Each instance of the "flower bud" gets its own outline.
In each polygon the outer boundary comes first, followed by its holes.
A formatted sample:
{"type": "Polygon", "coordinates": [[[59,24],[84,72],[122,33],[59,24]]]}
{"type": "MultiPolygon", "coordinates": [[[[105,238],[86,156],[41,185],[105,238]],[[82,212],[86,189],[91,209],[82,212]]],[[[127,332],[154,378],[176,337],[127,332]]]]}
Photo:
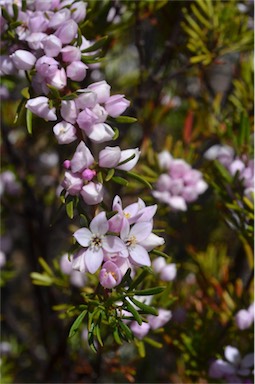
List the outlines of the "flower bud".
{"type": "Polygon", "coordinates": [[[73,61],[72,63],[68,65],[66,69],[67,75],[67,77],[74,81],[83,81],[86,76],[86,71],[88,67],[87,65],[80,61],[73,61]]]}
{"type": "Polygon", "coordinates": [[[83,185],[83,181],[79,176],[72,173],[73,172],[66,171],[64,177],[64,179],[61,185],[62,185],[65,190],[71,195],[77,195],[79,194],[81,190],[83,185]]]}
{"type": "Polygon", "coordinates": [[[248,328],[251,326],[253,322],[253,318],[251,314],[248,310],[242,309],[240,310],[239,310],[235,316],[235,320],[237,327],[241,330],[243,330],[248,328]]]}
{"type": "Polygon", "coordinates": [[[161,270],[160,275],[160,279],[163,281],[171,281],[175,279],[177,274],[176,264],[172,263],[170,264],[168,264],[161,270]]]}
{"type": "Polygon", "coordinates": [[[92,170],[88,168],[86,168],[82,173],[82,177],[84,180],[91,181],[96,174],[96,171],[94,170],[92,170]]]}
{"type": "Polygon", "coordinates": [[[73,20],[69,20],[64,23],[65,24],[60,25],[55,33],[56,36],[61,40],[63,44],[68,44],[74,39],[76,35],[78,30],[78,26],[76,22],[73,20]]]}
{"type": "Polygon", "coordinates": [[[57,70],[54,75],[50,80],[49,83],[53,86],[58,89],[62,89],[66,86],[67,82],[67,80],[66,73],[64,68],[60,68],[62,69],[57,70]]]}
{"type": "Polygon", "coordinates": [[[88,88],[89,89],[96,93],[97,97],[97,102],[100,103],[104,103],[109,99],[110,95],[110,88],[111,88],[109,84],[107,84],[105,80],[97,82],[96,82],[89,85],[88,88]]]}
{"type": "Polygon", "coordinates": [[[158,158],[159,164],[162,169],[167,169],[167,171],[170,167],[170,163],[171,164],[173,158],[172,157],[168,151],[165,150],[158,154],[158,158]]]}
{"type": "Polygon", "coordinates": [[[14,64],[12,58],[6,55],[2,55],[1,57],[0,55],[0,75],[7,75],[12,74],[16,72],[16,69],[14,64]]]}
{"type": "Polygon", "coordinates": [[[48,98],[44,96],[40,96],[35,98],[28,100],[25,106],[32,112],[36,115],[43,118],[47,121],[53,121],[57,120],[56,111],[56,107],[50,108],[49,109],[48,98]]]}
{"type": "Polygon", "coordinates": [[[151,328],[152,329],[154,330],[160,328],[166,324],[171,318],[172,316],[172,312],[169,310],[161,309],[161,307],[158,311],[158,316],[150,315],[148,317],[148,322],[151,328]]]}
{"type": "Polygon", "coordinates": [[[36,58],[31,52],[24,50],[19,49],[21,50],[16,50],[11,56],[12,60],[17,69],[22,70],[30,70],[34,65],[36,61],[36,58]]]}
{"type": "Polygon", "coordinates": [[[50,57],[54,57],[58,56],[62,48],[62,43],[60,39],[56,36],[52,34],[44,38],[42,42],[42,45],[46,56],[50,57]]]}
{"type": "Polygon", "coordinates": [[[61,121],[63,122],[58,123],[53,127],[53,131],[59,144],[68,144],[76,140],[77,139],[75,127],[71,124],[65,121],[61,121]]]}
{"type": "Polygon", "coordinates": [[[28,18],[28,28],[31,33],[44,32],[47,30],[49,21],[48,20],[41,12],[39,13],[35,13],[28,18]]]}
{"type": "Polygon", "coordinates": [[[118,147],[105,147],[105,149],[101,150],[99,154],[99,166],[105,168],[115,168],[119,162],[120,161],[121,153],[120,147],[116,146],[118,147]]]}
{"type": "Polygon", "coordinates": [[[33,49],[31,50],[36,50],[41,49],[43,48],[42,41],[47,35],[45,33],[41,32],[32,32],[25,40],[27,41],[29,48],[33,49]]]}
{"type": "Polygon", "coordinates": [[[121,154],[119,162],[120,163],[124,161],[133,156],[135,157],[131,159],[125,163],[121,165],[117,165],[116,168],[117,169],[121,170],[130,171],[136,164],[137,163],[140,156],[140,152],[137,147],[136,149],[128,149],[121,151],[121,154]]]}
{"type": "Polygon", "coordinates": [[[121,281],[122,276],[121,272],[118,267],[114,263],[110,261],[106,261],[103,265],[99,275],[100,284],[105,288],[111,289],[112,288],[118,285],[121,281]]]}
{"type": "Polygon", "coordinates": [[[160,273],[162,269],[166,266],[166,262],[164,258],[165,257],[159,257],[155,259],[154,259],[152,263],[152,267],[153,269],[156,273],[160,273]]]}
{"type": "Polygon", "coordinates": [[[85,143],[81,141],[77,147],[75,152],[71,161],[71,168],[72,172],[82,172],[85,168],[89,168],[93,163],[94,159],[89,149],[85,144],[85,143]]]}
{"type": "Polygon", "coordinates": [[[70,169],[71,162],[69,161],[71,160],[65,160],[63,163],[63,167],[68,170],[69,169],[70,169]]]}
{"type": "Polygon", "coordinates": [[[68,122],[75,125],[77,117],[77,113],[76,106],[74,100],[62,100],[61,105],[60,113],[63,119],[68,122]]]}
{"type": "Polygon", "coordinates": [[[84,186],[83,187],[80,193],[85,203],[89,205],[94,205],[98,204],[103,201],[104,190],[103,185],[100,183],[95,183],[91,181],[86,185],[84,186]]]}
{"type": "Polygon", "coordinates": [[[99,124],[95,124],[85,129],[84,130],[87,136],[93,141],[99,143],[101,143],[112,140],[114,133],[113,129],[107,124],[105,123],[97,123],[99,124]]]}
{"type": "Polygon", "coordinates": [[[92,108],[94,108],[96,104],[97,100],[97,95],[93,92],[89,90],[85,89],[83,90],[78,90],[77,92],[79,95],[75,100],[76,107],[79,109],[92,108]]]}
{"type": "Polygon", "coordinates": [[[74,61],[80,61],[81,57],[81,52],[79,48],[73,46],[67,45],[69,46],[66,46],[61,50],[62,58],[63,61],[68,63],[72,63],[74,61]]]}
{"type": "Polygon", "coordinates": [[[38,73],[44,78],[52,78],[58,69],[58,62],[54,59],[51,57],[45,56],[41,56],[37,61],[35,67],[38,73]]]}
{"type": "Polygon", "coordinates": [[[91,127],[97,120],[97,115],[92,112],[89,108],[85,108],[82,112],[79,113],[77,119],[77,123],[81,129],[85,129],[91,127]]]}
{"type": "Polygon", "coordinates": [[[112,97],[111,95],[105,103],[105,108],[108,113],[111,117],[116,117],[120,115],[129,107],[130,103],[127,99],[124,98],[124,95],[113,95],[112,97]]]}
{"type": "Polygon", "coordinates": [[[62,8],[62,9],[53,14],[49,22],[48,27],[49,28],[56,30],[68,20],[70,19],[71,13],[69,9],[67,8],[62,8]]]}
{"type": "Polygon", "coordinates": [[[87,4],[82,1],[78,1],[73,4],[72,5],[70,9],[71,9],[71,15],[72,19],[79,23],[85,19],[86,15],[86,10],[87,4]]]}

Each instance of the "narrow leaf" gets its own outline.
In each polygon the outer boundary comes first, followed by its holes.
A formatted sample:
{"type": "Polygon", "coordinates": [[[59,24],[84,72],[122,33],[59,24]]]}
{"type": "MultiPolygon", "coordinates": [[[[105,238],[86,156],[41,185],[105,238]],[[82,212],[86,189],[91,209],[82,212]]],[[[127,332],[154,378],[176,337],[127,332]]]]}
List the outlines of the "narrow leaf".
{"type": "Polygon", "coordinates": [[[94,44],[87,48],[82,50],[83,53],[89,52],[93,52],[101,48],[106,42],[108,38],[108,36],[106,36],[96,41],[94,44]]]}
{"type": "Polygon", "coordinates": [[[66,211],[69,218],[73,219],[74,215],[74,207],[73,200],[71,200],[67,202],[66,205],[66,211]]]}
{"type": "Polygon", "coordinates": [[[158,311],[154,308],[143,303],[137,300],[133,297],[130,297],[130,299],[134,304],[145,312],[156,316],[158,315],[158,311]]]}
{"type": "Polygon", "coordinates": [[[40,257],[38,260],[40,264],[45,271],[46,273],[47,271],[48,275],[54,276],[54,274],[52,270],[44,259],[40,257]]]}
{"type": "Polygon", "coordinates": [[[138,323],[140,325],[142,324],[142,320],[138,312],[133,306],[133,305],[128,302],[127,300],[124,300],[124,303],[128,311],[132,314],[134,318],[138,323]]]}
{"type": "Polygon", "coordinates": [[[139,181],[149,188],[150,189],[152,189],[152,187],[150,183],[142,177],[137,174],[133,172],[127,172],[128,176],[130,176],[130,177],[139,181]]]}
{"type": "Polygon", "coordinates": [[[126,123],[130,124],[136,122],[137,120],[137,118],[129,116],[119,116],[115,118],[115,121],[119,123],[126,123]]]}
{"type": "Polygon", "coordinates": [[[114,176],[113,178],[112,176],[112,181],[113,181],[118,184],[126,186],[129,184],[127,180],[123,178],[118,176],[114,176]]]}
{"type": "Polygon", "coordinates": [[[105,181],[108,182],[113,176],[115,172],[115,170],[114,169],[110,169],[107,173],[106,178],[105,176],[105,181]]]}
{"type": "Polygon", "coordinates": [[[26,120],[27,130],[29,134],[32,134],[32,120],[33,116],[32,112],[28,109],[26,111],[26,120]]]}
{"type": "Polygon", "coordinates": [[[139,296],[155,295],[160,293],[164,291],[165,287],[161,286],[163,287],[156,287],[143,290],[141,290],[135,291],[135,294],[139,296]]]}
{"type": "Polygon", "coordinates": [[[80,313],[80,314],[76,319],[72,325],[69,332],[69,337],[71,337],[75,335],[79,328],[83,320],[86,315],[87,311],[85,309],[84,311],[80,313]]]}

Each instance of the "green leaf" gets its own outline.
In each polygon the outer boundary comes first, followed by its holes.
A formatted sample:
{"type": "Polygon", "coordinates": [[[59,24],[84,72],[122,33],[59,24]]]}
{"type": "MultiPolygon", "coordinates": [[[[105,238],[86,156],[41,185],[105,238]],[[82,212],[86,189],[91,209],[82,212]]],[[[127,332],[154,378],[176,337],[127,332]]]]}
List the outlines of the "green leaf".
{"type": "Polygon", "coordinates": [[[141,340],[136,339],[135,342],[136,346],[138,350],[138,352],[141,358],[144,358],[146,355],[144,344],[145,343],[141,340]]]}
{"type": "Polygon", "coordinates": [[[25,107],[26,101],[27,100],[23,97],[20,102],[17,108],[14,120],[14,124],[16,124],[18,120],[20,115],[24,109],[25,107]]]}
{"type": "Polygon", "coordinates": [[[15,22],[17,20],[19,11],[17,4],[13,3],[12,8],[13,8],[14,20],[15,22]]]}
{"type": "Polygon", "coordinates": [[[29,134],[32,134],[32,123],[33,113],[28,109],[26,109],[26,120],[27,130],[29,134]]]}
{"type": "Polygon", "coordinates": [[[155,315],[156,316],[158,315],[158,311],[154,308],[143,303],[137,300],[133,297],[130,297],[130,299],[134,304],[145,312],[149,314],[155,315]]]}
{"type": "Polygon", "coordinates": [[[70,200],[66,202],[66,211],[69,218],[73,219],[74,215],[74,201],[72,200],[70,200]]]}
{"type": "Polygon", "coordinates": [[[29,91],[29,87],[26,87],[22,89],[21,92],[22,96],[26,99],[29,99],[30,97],[29,91]]]}
{"type": "Polygon", "coordinates": [[[231,175],[227,170],[219,161],[215,160],[214,159],[214,163],[217,169],[220,173],[223,178],[229,183],[231,183],[232,180],[232,176],[231,175]]]}
{"type": "Polygon", "coordinates": [[[110,181],[113,176],[115,172],[115,170],[114,169],[110,169],[107,173],[106,177],[105,178],[105,179],[106,182],[110,181]]]}
{"type": "Polygon", "coordinates": [[[97,179],[99,183],[103,184],[103,180],[104,182],[103,178],[102,173],[100,170],[97,174],[97,179]]]}
{"type": "Polygon", "coordinates": [[[136,155],[134,154],[132,155],[126,159],[119,163],[118,164],[117,166],[121,166],[121,165],[125,164],[134,158],[135,158],[136,155]]]}
{"type": "Polygon", "coordinates": [[[101,48],[106,42],[108,38],[108,36],[106,36],[96,41],[94,44],[87,48],[83,50],[82,49],[82,53],[93,52],[101,48]]]}
{"type": "Polygon", "coordinates": [[[60,99],[61,97],[58,89],[53,86],[49,84],[47,84],[47,86],[50,90],[52,96],[56,99],[60,99]]]}
{"type": "Polygon", "coordinates": [[[80,225],[83,227],[88,227],[89,223],[88,225],[88,220],[86,216],[84,214],[80,214],[80,225]]]}
{"type": "Polygon", "coordinates": [[[141,296],[154,295],[161,293],[165,290],[166,287],[160,286],[161,287],[157,287],[141,290],[139,290],[135,291],[135,295],[141,296]]]}
{"type": "Polygon", "coordinates": [[[133,334],[129,327],[124,323],[121,321],[120,320],[119,325],[125,335],[127,339],[128,340],[132,340],[133,338],[133,334]]]}
{"type": "Polygon", "coordinates": [[[156,348],[162,348],[163,346],[163,344],[156,341],[148,337],[144,337],[143,340],[145,342],[156,348]]]}
{"type": "Polygon", "coordinates": [[[124,299],[124,304],[128,311],[132,314],[134,318],[138,323],[140,326],[142,323],[142,319],[139,314],[138,312],[129,301],[125,300],[124,299]]]}
{"type": "Polygon", "coordinates": [[[39,257],[38,261],[39,261],[40,264],[45,271],[48,275],[54,276],[54,274],[52,270],[47,263],[43,258],[39,257]]]}
{"type": "Polygon", "coordinates": [[[118,329],[116,326],[113,331],[113,336],[115,340],[118,345],[122,345],[122,340],[121,342],[120,336],[118,330],[118,329]]]}
{"type": "Polygon", "coordinates": [[[128,290],[129,291],[137,287],[144,279],[148,273],[149,272],[145,269],[143,269],[141,273],[133,280],[128,290]]]}
{"type": "Polygon", "coordinates": [[[69,332],[69,337],[73,337],[77,332],[83,320],[87,313],[87,310],[84,310],[84,311],[80,313],[80,314],[76,319],[72,325],[69,332]]]}
{"type": "Polygon", "coordinates": [[[127,175],[136,180],[141,182],[142,183],[150,189],[152,189],[152,187],[150,183],[142,177],[139,175],[133,172],[127,172],[127,175]]]}
{"type": "Polygon", "coordinates": [[[163,252],[155,249],[149,252],[158,256],[161,256],[168,259],[169,257],[170,259],[170,256],[163,252]]]}
{"type": "Polygon", "coordinates": [[[51,277],[45,274],[38,273],[36,272],[32,272],[30,275],[30,276],[33,280],[33,284],[40,285],[51,285],[53,281],[51,277]]]}
{"type": "Polygon", "coordinates": [[[72,100],[78,97],[78,94],[74,92],[72,93],[70,93],[62,97],[62,100],[72,100]]]}
{"type": "Polygon", "coordinates": [[[113,137],[112,140],[116,140],[119,136],[119,130],[115,127],[113,127],[114,132],[115,132],[113,137]]]}
{"type": "Polygon", "coordinates": [[[115,118],[115,121],[119,123],[129,123],[129,124],[133,123],[137,121],[137,118],[128,116],[119,116],[115,118]]]}
{"type": "Polygon", "coordinates": [[[130,183],[125,179],[121,177],[117,176],[113,176],[112,178],[112,182],[113,181],[118,184],[126,186],[130,183]]]}

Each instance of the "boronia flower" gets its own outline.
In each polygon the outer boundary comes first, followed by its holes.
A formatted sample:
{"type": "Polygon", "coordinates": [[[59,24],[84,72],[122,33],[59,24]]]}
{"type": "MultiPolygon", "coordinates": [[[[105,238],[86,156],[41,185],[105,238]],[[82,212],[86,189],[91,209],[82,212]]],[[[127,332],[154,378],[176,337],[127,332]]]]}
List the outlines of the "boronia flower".
{"type": "Polygon", "coordinates": [[[121,257],[128,257],[128,253],[125,245],[119,237],[111,235],[107,235],[109,227],[105,212],[101,212],[93,218],[90,224],[89,228],[83,228],[79,229],[74,233],[74,237],[81,246],[85,248],[73,262],[73,269],[79,269],[82,271],[87,269],[90,273],[94,273],[98,270],[102,263],[104,258],[105,253],[117,253],[121,252],[121,257]]]}

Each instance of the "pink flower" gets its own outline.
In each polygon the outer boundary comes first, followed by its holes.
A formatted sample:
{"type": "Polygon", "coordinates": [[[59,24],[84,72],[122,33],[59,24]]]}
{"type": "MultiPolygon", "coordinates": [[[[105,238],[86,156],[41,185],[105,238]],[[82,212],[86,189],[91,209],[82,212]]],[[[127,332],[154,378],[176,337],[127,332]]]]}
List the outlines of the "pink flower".
{"type": "Polygon", "coordinates": [[[53,76],[49,79],[49,83],[53,86],[58,89],[62,89],[66,86],[67,82],[67,80],[66,73],[64,68],[60,68],[62,69],[57,70],[53,76]]]}
{"type": "Polygon", "coordinates": [[[68,20],[64,23],[59,26],[55,33],[56,36],[60,39],[63,44],[68,44],[74,39],[76,35],[78,30],[78,26],[76,22],[74,20],[70,19],[71,20],[68,20]]]}
{"type": "Polygon", "coordinates": [[[161,280],[164,281],[171,281],[175,279],[176,277],[177,272],[176,268],[176,264],[173,263],[167,264],[164,258],[162,257],[158,257],[152,262],[153,270],[157,273],[158,273],[161,280]]]}
{"type": "Polygon", "coordinates": [[[65,23],[67,21],[70,19],[71,13],[69,9],[68,8],[64,8],[54,13],[51,18],[49,22],[48,27],[53,29],[55,30],[65,23]]]}
{"type": "Polygon", "coordinates": [[[100,284],[105,288],[111,289],[118,285],[121,282],[122,276],[121,272],[117,265],[110,261],[106,261],[103,265],[99,275],[100,284]]]}
{"type": "Polygon", "coordinates": [[[93,219],[90,224],[89,228],[82,228],[78,230],[74,233],[74,237],[81,246],[87,248],[82,252],[80,253],[78,258],[73,261],[73,268],[76,269],[83,270],[87,269],[91,273],[95,273],[101,265],[103,261],[105,252],[110,253],[114,253],[125,250],[125,246],[121,240],[118,236],[106,235],[109,227],[105,212],[101,212],[96,216],[93,219]]]}
{"type": "Polygon", "coordinates": [[[17,69],[22,70],[30,70],[34,65],[36,61],[36,58],[31,52],[24,50],[19,49],[21,50],[16,50],[11,56],[11,60],[12,58],[13,62],[17,69]]]}
{"type": "Polygon", "coordinates": [[[94,170],[92,170],[88,168],[86,168],[82,173],[82,177],[84,180],[91,181],[94,177],[96,175],[96,171],[94,170]]]}
{"type": "Polygon", "coordinates": [[[71,8],[71,15],[72,19],[79,23],[85,19],[86,15],[86,10],[87,4],[82,1],[79,1],[72,4],[70,10],[71,8]]]}
{"type": "Polygon", "coordinates": [[[148,317],[148,322],[151,328],[152,329],[154,330],[160,328],[166,324],[172,317],[172,313],[170,310],[160,309],[158,311],[158,316],[150,315],[148,317]]]}
{"type": "Polygon", "coordinates": [[[77,113],[76,106],[74,100],[62,100],[61,105],[60,113],[63,119],[72,124],[74,124],[76,123],[77,113]]]}
{"type": "Polygon", "coordinates": [[[130,103],[127,99],[124,98],[124,95],[113,95],[112,97],[111,95],[105,103],[105,108],[108,113],[111,117],[116,117],[120,115],[129,107],[130,103]]]}
{"type": "Polygon", "coordinates": [[[140,339],[140,340],[144,338],[148,333],[150,329],[150,325],[148,323],[142,322],[142,324],[140,325],[135,321],[131,323],[130,328],[136,338],[140,339]]]}
{"type": "Polygon", "coordinates": [[[105,123],[97,123],[93,125],[84,129],[85,132],[88,137],[94,142],[101,143],[112,140],[114,133],[113,129],[107,124],[105,123]]]}
{"type": "Polygon", "coordinates": [[[81,52],[79,48],[69,45],[67,46],[66,46],[61,50],[62,58],[64,62],[71,63],[74,61],[80,61],[81,57],[81,52]]]}
{"type": "Polygon", "coordinates": [[[44,78],[52,78],[57,71],[58,69],[58,62],[54,59],[51,57],[46,56],[42,56],[37,60],[36,65],[35,67],[38,73],[44,78]]]}
{"type": "Polygon", "coordinates": [[[100,167],[109,168],[114,168],[127,171],[131,170],[136,164],[138,160],[140,155],[140,150],[139,152],[138,148],[134,149],[129,149],[121,151],[120,147],[106,147],[106,148],[99,152],[99,165],[100,167]],[[122,162],[123,162],[134,155],[134,158],[121,165],[117,165],[122,162]]]}
{"type": "Polygon", "coordinates": [[[63,122],[58,123],[53,127],[53,131],[59,144],[68,144],[76,140],[77,139],[75,127],[71,124],[65,121],[61,121],[63,122]]]}
{"type": "Polygon", "coordinates": [[[248,310],[242,309],[240,310],[239,310],[235,316],[235,320],[237,327],[241,330],[243,330],[249,328],[253,323],[253,316],[248,310]]]}
{"type": "Polygon", "coordinates": [[[51,108],[49,106],[48,101],[49,101],[47,97],[43,96],[40,96],[35,98],[28,100],[25,106],[32,112],[36,115],[43,118],[47,121],[53,121],[57,120],[56,111],[55,107],[51,108]]]}
{"type": "Polygon", "coordinates": [[[82,62],[80,61],[73,61],[72,63],[68,65],[66,69],[67,77],[74,81],[83,81],[86,76],[86,72],[88,68],[89,67],[82,62]]]}
{"type": "Polygon", "coordinates": [[[130,228],[128,221],[124,221],[122,227],[120,234],[121,239],[123,240],[126,245],[132,263],[138,266],[151,266],[151,261],[149,255],[147,251],[140,243],[146,239],[151,233],[152,229],[152,223],[146,222],[136,223],[130,228]]]}
{"type": "Polygon", "coordinates": [[[82,172],[85,168],[89,168],[94,162],[94,158],[89,149],[85,144],[84,142],[80,142],[76,149],[76,150],[70,163],[72,172],[76,173],[77,172],[82,172]]]}
{"type": "Polygon", "coordinates": [[[102,184],[100,183],[95,183],[91,181],[88,184],[84,185],[81,191],[81,195],[85,203],[89,205],[94,205],[98,204],[103,201],[104,193],[104,188],[102,184]]]}
{"type": "Polygon", "coordinates": [[[67,171],[66,170],[64,177],[64,179],[61,185],[62,185],[65,190],[71,195],[75,195],[74,196],[79,194],[83,185],[83,180],[79,177],[81,176],[71,173],[73,172],[67,171]]]}
{"type": "Polygon", "coordinates": [[[85,129],[91,127],[97,120],[97,115],[90,110],[92,109],[86,108],[81,112],[79,113],[77,119],[77,123],[81,129],[85,129]]]}
{"type": "Polygon", "coordinates": [[[14,63],[11,57],[6,55],[1,55],[0,58],[0,74],[3,75],[7,75],[12,74],[17,71],[16,70],[14,63]]]}
{"type": "Polygon", "coordinates": [[[109,84],[107,84],[105,80],[97,82],[96,82],[89,85],[88,88],[89,89],[96,93],[97,97],[97,102],[100,103],[104,103],[109,99],[110,95],[110,88],[111,88],[109,84]]]}
{"type": "Polygon", "coordinates": [[[137,147],[134,149],[128,149],[121,151],[119,162],[120,163],[124,162],[124,161],[133,156],[134,156],[134,158],[129,160],[125,164],[119,165],[116,166],[116,169],[122,170],[129,171],[135,166],[138,161],[140,156],[140,152],[137,147]]]}
{"type": "Polygon", "coordinates": [[[78,90],[77,93],[79,96],[75,99],[75,103],[77,108],[83,110],[86,108],[94,108],[97,102],[97,95],[93,92],[89,90],[86,89],[82,90],[78,90]]]}
{"type": "Polygon", "coordinates": [[[42,40],[42,45],[46,56],[50,57],[54,57],[58,56],[62,48],[62,43],[60,39],[56,36],[52,34],[46,37],[42,40]]]}

